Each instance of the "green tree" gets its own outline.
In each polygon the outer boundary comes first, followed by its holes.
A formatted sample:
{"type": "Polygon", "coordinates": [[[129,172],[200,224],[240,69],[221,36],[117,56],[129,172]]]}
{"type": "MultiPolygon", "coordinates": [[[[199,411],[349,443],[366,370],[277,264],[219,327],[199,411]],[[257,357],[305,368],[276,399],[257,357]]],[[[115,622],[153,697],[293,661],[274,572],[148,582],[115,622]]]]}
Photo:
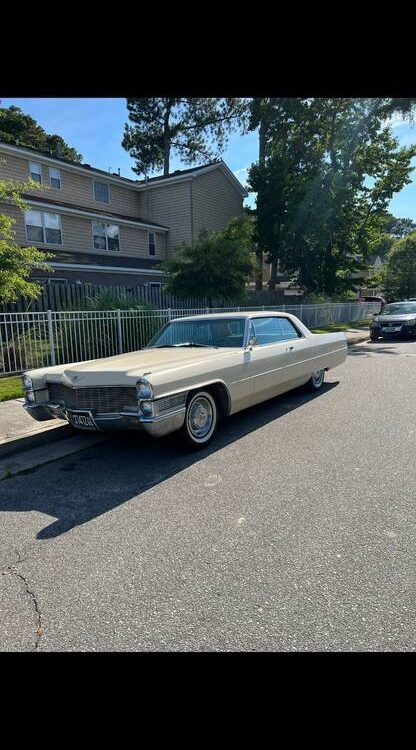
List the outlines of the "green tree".
{"type": "Polygon", "coordinates": [[[406,236],[410,233],[416,231],[416,222],[408,218],[396,217],[389,213],[380,219],[379,232],[372,246],[371,253],[374,255],[379,255],[383,263],[388,252],[392,247],[396,240],[406,236]]]}
{"type": "MultiPolygon", "coordinates": [[[[253,165],[248,182],[257,195],[256,240],[267,249],[272,266],[271,283],[273,288],[278,267],[311,292],[335,293],[352,287],[351,272],[366,269],[368,255],[373,249],[382,232],[381,220],[393,195],[410,182],[411,160],[416,154],[416,147],[400,148],[397,139],[393,138],[387,120],[394,112],[406,110],[407,103],[402,100],[333,98],[329,99],[277,99],[269,102],[264,163],[253,165]]],[[[409,104],[406,117],[412,109],[409,104]]]]}
{"type": "Polygon", "coordinates": [[[162,169],[165,176],[169,174],[170,158],[171,152],[177,153],[185,164],[199,164],[218,157],[225,146],[228,135],[233,129],[243,127],[247,116],[247,100],[235,98],[193,98],[153,97],[127,99],[128,118],[131,124],[126,123],[122,145],[136,161],[134,171],[139,175],[162,169]]]}
{"type": "Polygon", "coordinates": [[[253,242],[252,238],[253,222],[252,217],[244,216],[232,220],[224,230],[209,232],[205,230],[201,232],[197,241],[193,246],[183,244],[179,249],[177,257],[164,264],[164,269],[169,275],[167,290],[178,297],[206,297],[212,307],[212,300],[241,300],[245,298],[245,285],[253,272],[253,242]]]}
{"type": "MultiPolygon", "coordinates": [[[[37,284],[28,280],[29,275],[33,269],[51,270],[45,261],[53,257],[51,253],[45,253],[34,247],[22,247],[16,242],[14,226],[16,222],[12,217],[0,213],[0,303],[6,303],[15,301],[19,294],[26,297],[35,298],[42,292],[41,287],[37,284]]],[[[12,181],[0,181],[0,201],[15,206],[22,211],[29,208],[20,197],[22,193],[34,189],[39,189],[39,184],[29,180],[23,183],[12,181]]]]}
{"type": "Polygon", "coordinates": [[[401,239],[396,241],[387,255],[384,277],[384,291],[386,296],[389,301],[403,299],[411,297],[416,297],[416,232],[412,232],[401,239]]]}
{"type": "Polygon", "coordinates": [[[393,238],[399,239],[416,230],[416,222],[408,218],[396,217],[388,212],[383,223],[383,228],[385,232],[393,238]]]}
{"type": "Polygon", "coordinates": [[[15,145],[26,146],[51,155],[56,157],[65,159],[78,163],[82,163],[82,156],[75,149],[68,146],[61,136],[54,134],[49,134],[30,116],[26,114],[19,108],[12,105],[7,108],[0,108],[0,140],[15,145]]]}

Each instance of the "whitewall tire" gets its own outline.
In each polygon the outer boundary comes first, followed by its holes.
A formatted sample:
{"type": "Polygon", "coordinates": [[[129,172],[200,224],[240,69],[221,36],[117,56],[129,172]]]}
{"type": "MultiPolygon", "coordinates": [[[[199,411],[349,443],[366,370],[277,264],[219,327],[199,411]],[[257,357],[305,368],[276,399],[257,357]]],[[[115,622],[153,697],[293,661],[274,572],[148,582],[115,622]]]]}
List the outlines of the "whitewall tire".
{"type": "Polygon", "coordinates": [[[217,428],[219,416],[218,407],[212,394],[207,391],[199,391],[190,395],[187,405],[184,424],[181,430],[181,434],[187,445],[197,449],[205,447],[211,440],[217,428]]]}

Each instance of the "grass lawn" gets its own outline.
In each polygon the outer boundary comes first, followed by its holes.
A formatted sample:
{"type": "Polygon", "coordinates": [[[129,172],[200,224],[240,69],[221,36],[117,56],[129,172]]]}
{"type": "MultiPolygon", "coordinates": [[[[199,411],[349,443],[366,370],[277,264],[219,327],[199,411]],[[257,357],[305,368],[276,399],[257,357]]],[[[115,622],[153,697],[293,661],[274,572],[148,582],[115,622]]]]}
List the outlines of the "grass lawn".
{"type": "Polygon", "coordinates": [[[351,328],[358,329],[362,328],[365,329],[369,327],[370,323],[370,318],[365,320],[348,322],[346,323],[340,323],[332,324],[318,328],[310,329],[314,333],[321,333],[341,331],[345,331],[351,328]]]}
{"type": "Polygon", "coordinates": [[[11,376],[13,377],[0,378],[0,402],[5,401],[23,396],[23,390],[21,384],[21,380],[20,376],[11,376]]]}

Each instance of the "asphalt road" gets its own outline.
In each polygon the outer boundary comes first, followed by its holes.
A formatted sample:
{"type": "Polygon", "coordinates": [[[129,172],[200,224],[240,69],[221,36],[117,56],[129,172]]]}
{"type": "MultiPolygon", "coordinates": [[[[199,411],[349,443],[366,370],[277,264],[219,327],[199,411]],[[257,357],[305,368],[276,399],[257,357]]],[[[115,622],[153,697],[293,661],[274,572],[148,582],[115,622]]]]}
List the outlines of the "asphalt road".
{"type": "Polygon", "coordinates": [[[144,435],[118,435],[108,442],[0,483],[0,597],[2,616],[1,651],[416,651],[415,511],[416,503],[416,342],[379,342],[353,347],[345,364],[328,374],[327,383],[317,396],[294,392],[227,419],[211,447],[198,454],[184,454],[173,436],[157,443],[144,435]]]}

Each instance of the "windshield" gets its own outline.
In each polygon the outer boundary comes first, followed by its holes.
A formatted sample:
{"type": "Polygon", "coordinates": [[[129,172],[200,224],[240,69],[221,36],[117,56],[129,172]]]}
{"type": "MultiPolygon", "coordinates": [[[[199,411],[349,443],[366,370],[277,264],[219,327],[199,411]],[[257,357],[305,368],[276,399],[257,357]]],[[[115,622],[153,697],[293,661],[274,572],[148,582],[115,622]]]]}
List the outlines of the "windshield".
{"type": "Polygon", "coordinates": [[[416,313],[416,302],[408,301],[410,302],[396,303],[392,303],[385,306],[382,312],[383,315],[401,314],[416,313]]]}
{"type": "Polygon", "coordinates": [[[244,342],[245,318],[239,318],[188,320],[184,318],[183,320],[168,323],[151,341],[146,348],[198,346],[217,347],[242,347],[244,342]]]}

